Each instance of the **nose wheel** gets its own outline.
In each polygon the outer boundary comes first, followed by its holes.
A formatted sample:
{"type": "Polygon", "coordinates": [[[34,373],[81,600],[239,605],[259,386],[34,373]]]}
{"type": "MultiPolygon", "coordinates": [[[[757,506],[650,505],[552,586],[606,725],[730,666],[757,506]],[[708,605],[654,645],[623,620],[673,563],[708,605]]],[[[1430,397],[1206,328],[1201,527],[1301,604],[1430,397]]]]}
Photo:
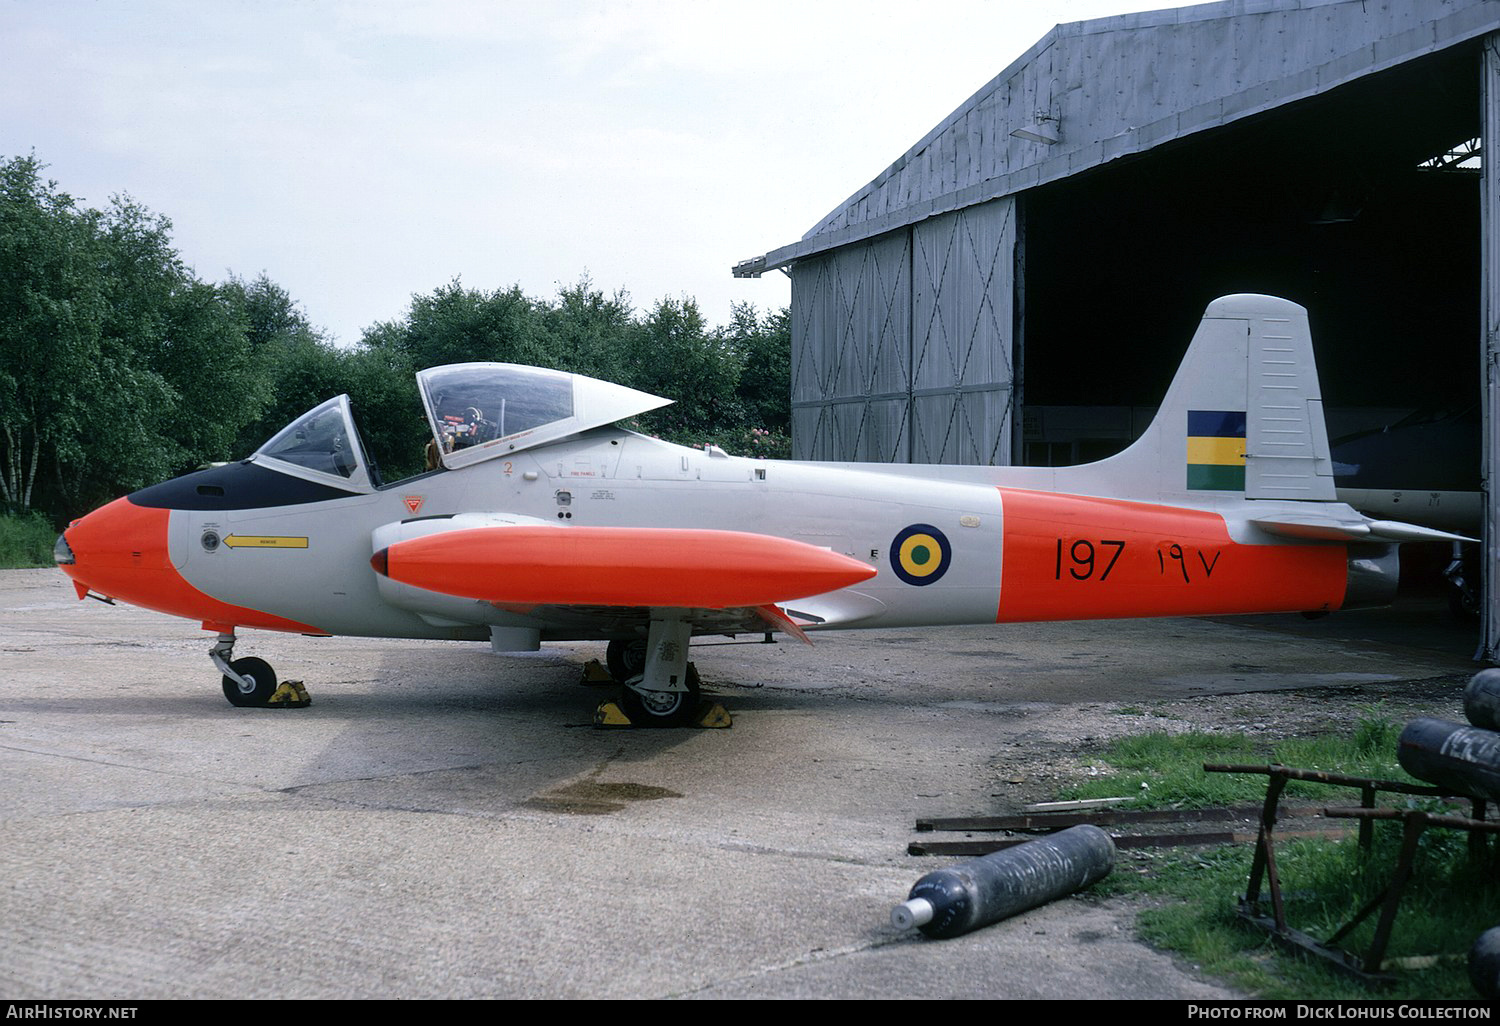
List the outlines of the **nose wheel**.
{"type": "Polygon", "coordinates": [[[227,664],[232,674],[225,674],[222,679],[223,692],[229,702],[238,707],[265,707],[277,688],[277,680],[270,664],[258,658],[248,657],[227,664]]]}
{"type": "Polygon", "coordinates": [[[217,642],[209,653],[210,659],[223,674],[222,685],[224,695],[231,704],[238,707],[266,707],[277,690],[278,682],[272,667],[262,659],[251,657],[230,661],[236,639],[232,632],[220,634],[217,642]]]}

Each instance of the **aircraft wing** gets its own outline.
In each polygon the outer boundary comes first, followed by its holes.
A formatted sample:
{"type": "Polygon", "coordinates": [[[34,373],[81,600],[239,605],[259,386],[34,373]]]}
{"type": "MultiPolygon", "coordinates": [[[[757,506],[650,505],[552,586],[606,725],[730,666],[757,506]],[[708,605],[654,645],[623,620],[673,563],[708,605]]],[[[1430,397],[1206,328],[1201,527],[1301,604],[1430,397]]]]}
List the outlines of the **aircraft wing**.
{"type": "Polygon", "coordinates": [[[463,527],[396,541],[379,549],[370,561],[376,571],[393,581],[445,595],[480,600],[523,615],[605,629],[614,621],[637,623],[652,610],[677,609],[699,629],[719,633],[776,630],[804,637],[801,624],[779,607],[790,601],[837,591],[876,576],[876,568],[852,557],[795,540],[750,532],[663,528],[568,527],[517,521],[489,526],[463,527]]]}
{"type": "Polygon", "coordinates": [[[1359,518],[1340,518],[1330,515],[1297,513],[1271,515],[1251,518],[1250,522],[1271,534],[1307,540],[1344,542],[1357,541],[1386,542],[1417,542],[1440,541],[1476,542],[1477,539],[1438,530],[1400,522],[1359,518]]]}
{"type": "MultiPolygon", "coordinates": [[[[497,603],[497,609],[540,622],[579,638],[624,636],[638,630],[662,609],[649,607],[558,605],[536,605],[497,603]]],[[[812,644],[803,627],[814,625],[802,622],[795,612],[773,605],[721,609],[673,607],[673,614],[693,627],[697,634],[732,635],[780,632],[812,644]]]]}

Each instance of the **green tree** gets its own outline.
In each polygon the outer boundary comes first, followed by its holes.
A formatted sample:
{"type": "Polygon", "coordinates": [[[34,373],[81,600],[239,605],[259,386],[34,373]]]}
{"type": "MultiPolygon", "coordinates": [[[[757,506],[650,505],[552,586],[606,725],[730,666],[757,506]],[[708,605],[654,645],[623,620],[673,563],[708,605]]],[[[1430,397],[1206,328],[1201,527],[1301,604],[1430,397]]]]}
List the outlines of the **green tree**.
{"type": "Polygon", "coordinates": [[[629,294],[621,289],[608,297],[584,274],[575,285],[561,287],[555,304],[535,304],[545,341],[539,348],[545,353],[546,365],[607,380],[621,381],[626,374],[625,363],[631,334],[636,328],[629,294]]]}
{"type": "Polygon", "coordinates": [[[238,442],[242,430],[259,416],[270,396],[270,383],[264,367],[255,362],[240,314],[232,299],[217,286],[185,280],[168,296],[162,311],[163,336],[145,355],[147,364],[172,388],[173,403],[158,421],[157,430],[166,442],[166,457],[175,472],[205,463],[241,457],[238,442]]]}
{"type": "Polygon", "coordinates": [[[71,197],[40,175],[44,166],[33,155],[0,163],[0,483],[0,495],[7,506],[22,513],[39,504],[57,506],[59,496],[75,508],[95,496],[102,472],[132,480],[165,466],[148,425],[168,407],[171,392],[162,379],[138,360],[131,346],[114,331],[121,291],[111,277],[120,261],[110,249],[108,217],[94,210],[80,210],[71,197]],[[48,491],[52,501],[37,501],[48,491]]]}
{"type": "Polygon", "coordinates": [[[769,314],[762,321],[751,304],[736,304],[732,309],[731,322],[720,330],[721,342],[737,352],[741,368],[737,392],[753,425],[772,431],[787,432],[790,428],[790,312],[786,309],[769,314]]]}
{"type": "Polygon", "coordinates": [[[33,155],[0,163],[0,499],[7,508],[24,512],[31,508],[44,453],[49,462],[57,460],[59,448],[68,446],[85,417],[72,384],[98,353],[99,324],[108,308],[101,277],[96,273],[90,250],[91,232],[85,216],[77,211],[72,198],[41,178],[42,166],[33,155]]]}
{"type": "Polygon", "coordinates": [[[279,348],[310,342],[326,342],[321,333],[311,325],[305,313],[285,289],[274,282],[264,272],[249,282],[233,274],[222,287],[224,295],[235,305],[245,322],[246,337],[253,351],[274,360],[279,348]]]}
{"type": "Polygon", "coordinates": [[[393,365],[379,350],[363,350],[344,354],[343,378],[367,453],[375,462],[384,481],[388,483],[421,472],[424,468],[424,448],[431,435],[411,371],[408,367],[393,365]]]}
{"type": "Polygon", "coordinates": [[[42,175],[43,165],[30,155],[0,162],[0,504],[21,512],[37,506],[64,520],[113,496],[209,460],[228,458],[240,428],[258,414],[269,389],[254,372],[243,318],[231,295],[192,276],[170,244],[170,222],[124,197],[116,197],[106,211],[83,209],[42,175]]]}
{"type": "Polygon", "coordinates": [[[96,221],[95,247],[109,305],[99,338],[109,375],[85,393],[98,416],[82,435],[78,458],[59,462],[59,488],[68,505],[88,507],[118,494],[188,470],[202,463],[232,458],[238,431],[260,413],[268,391],[253,372],[244,322],[232,299],[217,286],[201,282],[184,266],[171,241],[171,222],[127,197],[116,197],[96,221]]]}
{"type": "Polygon", "coordinates": [[[458,278],[428,295],[413,296],[410,311],[402,322],[383,322],[366,331],[361,346],[387,349],[413,371],[433,366],[476,361],[528,363],[545,362],[545,354],[539,351],[531,301],[516,287],[491,293],[464,287],[458,278]]]}
{"type": "Polygon", "coordinates": [[[708,329],[694,300],[663,298],[653,308],[631,337],[624,384],[675,400],[674,404],[641,417],[641,423],[664,437],[686,444],[700,444],[712,434],[744,425],[745,409],[736,392],[740,369],[734,347],[708,329]]]}
{"type": "Polygon", "coordinates": [[[304,311],[282,287],[263,273],[250,282],[234,276],[220,289],[242,323],[249,350],[244,386],[252,404],[262,399],[258,415],[240,428],[232,449],[233,458],[248,456],[296,416],[330,396],[319,391],[342,382],[340,354],[309,321],[304,311]]]}

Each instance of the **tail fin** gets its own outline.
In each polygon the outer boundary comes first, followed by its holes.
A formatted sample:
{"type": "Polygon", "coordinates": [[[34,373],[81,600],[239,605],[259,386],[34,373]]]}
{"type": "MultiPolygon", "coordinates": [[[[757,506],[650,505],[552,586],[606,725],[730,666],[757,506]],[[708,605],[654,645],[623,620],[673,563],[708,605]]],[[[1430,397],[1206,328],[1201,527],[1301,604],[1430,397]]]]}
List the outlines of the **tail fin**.
{"type": "MultiPolygon", "coordinates": [[[[1065,482],[1087,491],[1100,484],[1121,497],[1174,501],[1211,499],[1215,494],[1256,499],[1335,500],[1333,470],[1306,310],[1293,302],[1269,296],[1246,294],[1220,298],[1209,305],[1156,416],[1143,436],[1118,456],[1073,470],[1085,480],[1065,482]]],[[[1059,471],[1058,484],[1064,484],[1068,471],[1059,471]]]]}

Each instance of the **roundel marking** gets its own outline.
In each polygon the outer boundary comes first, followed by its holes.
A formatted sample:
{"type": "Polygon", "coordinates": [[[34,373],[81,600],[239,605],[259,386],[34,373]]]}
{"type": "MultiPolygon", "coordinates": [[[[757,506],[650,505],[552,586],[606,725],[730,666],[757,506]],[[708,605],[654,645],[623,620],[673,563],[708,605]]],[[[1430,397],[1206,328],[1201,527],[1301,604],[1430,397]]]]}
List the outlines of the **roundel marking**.
{"type": "Polygon", "coordinates": [[[938,580],[946,573],[951,561],[951,546],[944,533],[932,525],[915,524],[902,529],[893,540],[890,553],[892,569],[900,580],[913,586],[926,586],[938,580]]]}

